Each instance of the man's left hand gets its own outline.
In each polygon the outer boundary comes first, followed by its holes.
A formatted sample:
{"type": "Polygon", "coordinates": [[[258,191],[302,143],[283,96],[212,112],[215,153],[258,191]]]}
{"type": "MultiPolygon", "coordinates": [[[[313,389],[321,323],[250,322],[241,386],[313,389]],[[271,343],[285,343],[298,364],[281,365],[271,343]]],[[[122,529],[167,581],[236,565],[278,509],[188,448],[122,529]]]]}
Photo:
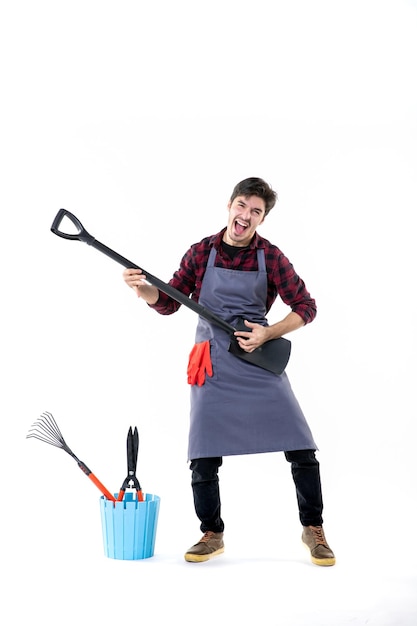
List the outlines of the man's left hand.
{"type": "Polygon", "coordinates": [[[248,331],[243,331],[239,330],[234,333],[241,348],[248,353],[252,352],[270,339],[269,334],[268,327],[255,323],[244,320],[245,325],[248,327],[248,331]]]}

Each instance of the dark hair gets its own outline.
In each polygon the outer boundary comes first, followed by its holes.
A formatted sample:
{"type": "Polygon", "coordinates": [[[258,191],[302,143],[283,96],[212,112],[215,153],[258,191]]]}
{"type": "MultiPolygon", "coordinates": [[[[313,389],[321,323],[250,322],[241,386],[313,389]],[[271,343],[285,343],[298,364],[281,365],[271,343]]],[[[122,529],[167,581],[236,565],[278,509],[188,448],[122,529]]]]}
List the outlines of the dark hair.
{"type": "Polygon", "coordinates": [[[247,197],[252,196],[256,196],[264,200],[265,204],[265,217],[274,206],[277,200],[277,193],[261,178],[252,177],[243,180],[237,184],[233,190],[230,200],[231,203],[238,196],[242,196],[247,197]]]}

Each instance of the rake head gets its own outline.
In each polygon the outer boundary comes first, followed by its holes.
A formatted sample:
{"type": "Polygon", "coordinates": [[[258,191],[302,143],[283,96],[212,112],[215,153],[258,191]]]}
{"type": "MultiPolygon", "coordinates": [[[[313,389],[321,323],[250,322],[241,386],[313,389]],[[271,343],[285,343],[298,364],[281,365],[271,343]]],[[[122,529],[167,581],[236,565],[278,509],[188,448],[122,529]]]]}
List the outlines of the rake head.
{"type": "Polygon", "coordinates": [[[48,412],[44,412],[32,425],[26,437],[27,438],[35,438],[51,445],[62,449],[70,455],[77,463],[79,467],[84,473],[96,486],[108,500],[115,502],[115,498],[83,462],[79,460],[66,443],[58,426],[52,414],[48,412]]]}
{"type": "Polygon", "coordinates": [[[55,420],[52,414],[48,412],[44,412],[31,426],[27,435],[26,438],[34,438],[59,448],[69,451],[69,449],[55,420]]]}

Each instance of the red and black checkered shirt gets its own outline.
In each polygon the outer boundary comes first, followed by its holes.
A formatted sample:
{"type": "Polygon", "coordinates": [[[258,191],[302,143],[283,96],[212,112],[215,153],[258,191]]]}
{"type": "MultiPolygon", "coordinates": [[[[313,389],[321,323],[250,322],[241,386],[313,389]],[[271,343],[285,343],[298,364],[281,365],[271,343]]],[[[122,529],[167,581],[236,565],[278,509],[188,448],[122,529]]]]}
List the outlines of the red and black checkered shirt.
{"type": "MultiPolygon", "coordinates": [[[[202,283],[210,251],[213,246],[217,249],[215,266],[220,268],[245,271],[258,271],[258,266],[256,249],[264,248],[268,283],[266,309],[267,314],[278,295],[286,305],[287,305],[303,319],[306,324],[310,322],[315,318],[317,310],[315,301],[307,290],[305,284],[295,271],[291,263],[278,247],[256,233],[248,247],[241,248],[233,258],[229,257],[223,249],[221,244],[225,228],[217,234],[203,239],[198,243],[192,245],[182,258],[179,269],[175,272],[169,284],[198,302],[202,283]]],[[[174,313],[181,305],[166,294],[161,292],[156,304],[152,306],[157,312],[166,315],[174,313]]]]}

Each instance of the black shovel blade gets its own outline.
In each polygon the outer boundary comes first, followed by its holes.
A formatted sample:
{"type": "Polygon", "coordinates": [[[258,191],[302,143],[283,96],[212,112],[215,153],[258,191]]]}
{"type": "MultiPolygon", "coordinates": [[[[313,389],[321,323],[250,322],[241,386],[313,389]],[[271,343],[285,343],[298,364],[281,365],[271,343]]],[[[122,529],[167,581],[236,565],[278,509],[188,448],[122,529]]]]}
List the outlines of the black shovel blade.
{"type": "Polygon", "coordinates": [[[232,340],[229,346],[229,352],[239,358],[280,376],[284,371],[289,361],[291,350],[291,342],[283,337],[280,338],[271,340],[265,343],[251,353],[245,351],[241,348],[236,340],[232,340]]]}

